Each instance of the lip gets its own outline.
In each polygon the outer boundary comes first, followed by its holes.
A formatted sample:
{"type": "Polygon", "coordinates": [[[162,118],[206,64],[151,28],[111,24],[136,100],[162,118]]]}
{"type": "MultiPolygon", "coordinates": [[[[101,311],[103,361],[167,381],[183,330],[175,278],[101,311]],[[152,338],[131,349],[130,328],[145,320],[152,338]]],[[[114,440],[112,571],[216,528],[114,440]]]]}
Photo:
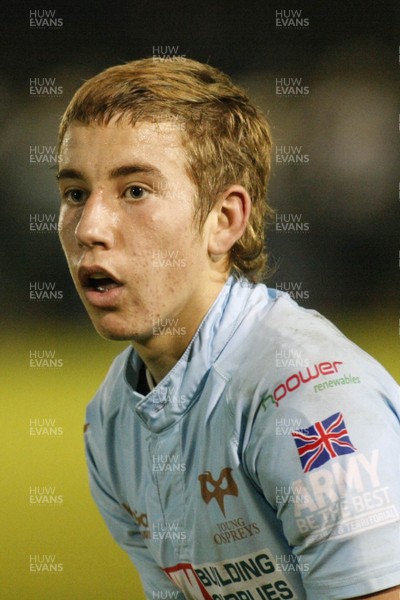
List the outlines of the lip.
{"type": "Polygon", "coordinates": [[[115,308],[118,302],[124,287],[123,282],[110,271],[102,266],[100,265],[94,265],[86,266],[82,265],[78,271],[78,276],[79,282],[86,298],[91,305],[101,308],[115,308]],[[94,275],[100,275],[105,279],[111,279],[115,286],[101,291],[94,287],[92,279],[94,275]]]}
{"type": "Polygon", "coordinates": [[[100,274],[104,276],[104,278],[109,278],[119,285],[122,285],[122,281],[117,277],[110,271],[100,265],[94,265],[86,266],[82,265],[78,271],[78,278],[81,285],[84,288],[90,287],[90,280],[93,275],[100,274]]]}

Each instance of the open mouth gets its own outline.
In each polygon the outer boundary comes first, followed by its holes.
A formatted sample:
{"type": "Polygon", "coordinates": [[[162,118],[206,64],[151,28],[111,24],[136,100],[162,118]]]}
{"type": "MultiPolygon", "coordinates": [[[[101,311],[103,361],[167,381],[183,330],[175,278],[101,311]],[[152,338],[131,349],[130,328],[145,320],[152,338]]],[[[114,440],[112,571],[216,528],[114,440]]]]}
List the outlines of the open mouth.
{"type": "Polygon", "coordinates": [[[105,293],[115,288],[122,286],[122,284],[119,280],[115,278],[107,271],[98,267],[84,267],[80,269],[78,274],[80,283],[85,290],[89,292],[94,292],[105,293]]]}
{"type": "Polygon", "coordinates": [[[106,292],[116,287],[119,287],[121,284],[110,277],[104,277],[104,275],[96,274],[88,277],[85,286],[86,290],[95,291],[102,293],[106,292]]]}

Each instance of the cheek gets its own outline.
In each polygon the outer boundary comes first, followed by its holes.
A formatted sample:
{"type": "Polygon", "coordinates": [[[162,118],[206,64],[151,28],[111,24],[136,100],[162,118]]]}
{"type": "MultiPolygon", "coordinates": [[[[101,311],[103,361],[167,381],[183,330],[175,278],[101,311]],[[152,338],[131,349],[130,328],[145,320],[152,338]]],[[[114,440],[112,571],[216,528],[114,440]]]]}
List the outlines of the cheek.
{"type": "Polygon", "coordinates": [[[68,256],[76,245],[75,232],[77,224],[77,219],[72,214],[65,210],[61,209],[59,215],[58,228],[59,238],[64,251],[68,259],[68,256]]]}

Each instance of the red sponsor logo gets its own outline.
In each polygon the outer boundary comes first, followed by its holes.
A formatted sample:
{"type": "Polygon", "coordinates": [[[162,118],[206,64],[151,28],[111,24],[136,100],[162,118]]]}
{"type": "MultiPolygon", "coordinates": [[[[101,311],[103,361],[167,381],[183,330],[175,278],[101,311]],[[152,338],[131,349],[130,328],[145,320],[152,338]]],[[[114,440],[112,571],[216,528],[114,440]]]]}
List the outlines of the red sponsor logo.
{"type": "Polygon", "coordinates": [[[212,600],[212,598],[198,577],[193,567],[190,563],[180,563],[172,567],[162,569],[173,583],[186,594],[188,594],[188,598],[201,598],[205,600],[212,600]]]}
{"type": "Polygon", "coordinates": [[[321,376],[337,373],[339,367],[337,366],[344,363],[340,361],[336,361],[330,362],[326,361],[315,364],[311,367],[308,367],[293,374],[288,377],[285,382],[281,383],[273,390],[272,394],[268,394],[262,399],[261,403],[266,411],[266,403],[270,400],[278,407],[280,401],[284,399],[288,394],[297,390],[300,386],[318,378],[321,376]]]}

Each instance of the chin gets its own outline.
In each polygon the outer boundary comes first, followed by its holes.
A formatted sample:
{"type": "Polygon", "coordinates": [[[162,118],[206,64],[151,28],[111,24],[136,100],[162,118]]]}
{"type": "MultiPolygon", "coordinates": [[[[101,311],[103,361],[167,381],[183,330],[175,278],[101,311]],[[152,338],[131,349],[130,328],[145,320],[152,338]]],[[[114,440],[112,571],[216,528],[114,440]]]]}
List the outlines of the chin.
{"type": "MultiPolygon", "coordinates": [[[[148,329],[144,327],[136,327],[132,324],[122,320],[110,319],[106,317],[105,319],[99,320],[92,319],[92,322],[98,334],[105,339],[112,341],[130,341],[134,340],[139,342],[143,342],[152,336],[152,331],[148,331],[148,329]]],[[[151,326],[149,330],[153,330],[151,326]]]]}

